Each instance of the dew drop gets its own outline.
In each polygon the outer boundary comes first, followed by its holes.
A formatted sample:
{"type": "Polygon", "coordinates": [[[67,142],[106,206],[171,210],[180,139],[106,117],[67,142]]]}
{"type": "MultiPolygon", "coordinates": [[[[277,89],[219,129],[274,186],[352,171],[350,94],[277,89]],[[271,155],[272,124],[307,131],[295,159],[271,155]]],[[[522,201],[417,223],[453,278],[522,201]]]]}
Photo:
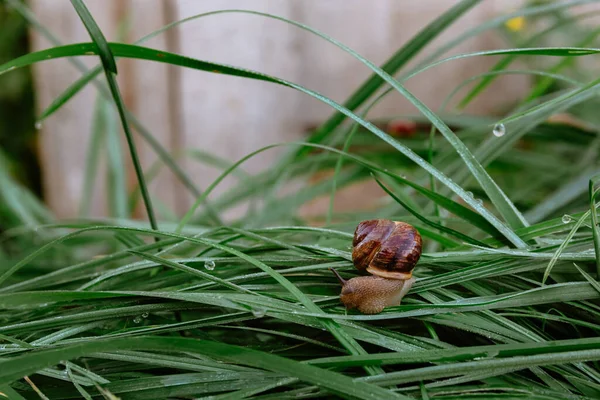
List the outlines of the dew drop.
{"type": "Polygon", "coordinates": [[[481,206],[483,205],[483,200],[481,199],[477,199],[475,200],[478,205],[481,206]]]}
{"type": "Polygon", "coordinates": [[[148,312],[145,312],[141,314],[141,317],[144,318],[148,318],[149,314],[148,312]]]}
{"type": "Polygon", "coordinates": [[[214,270],[216,265],[214,261],[210,260],[206,260],[204,264],[205,269],[210,270],[214,270]]]}
{"type": "Polygon", "coordinates": [[[502,137],[506,132],[506,128],[505,128],[504,124],[500,123],[495,125],[492,132],[494,136],[498,137],[502,137]]]}
{"type": "Polygon", "coordinates": [[[265,316],[266,312],[266,310],[262,309],[254,309],[253,308],[252,313],[256,318],[261,318],[265,316]]]}
{"type": "Polygon", "coordinates": [[[474,198],[474,194],[471,192],[469,191],[465,193],[471,198],[474,198]]]}
{"type": "Polygon", "coordinates": [[[566,215],[563,215],[561,219],[563,223],[567,224],[568,223],[572,221],[570,220],[572,220],[570,215],[564,214],[566,215]]]}
{"type": "Polygon", "coordinates": [[[134,323],[139,324],[142,320],[142,318],[138,316],[136,316],[133,320],[134,323]]]}
{"type": "Polygon", "coordinates": [[[42,123],[38,121],[39,122],[34,123],[36,124],[34,125],[36,130],[38,130],[42,129],[42,123]]]}

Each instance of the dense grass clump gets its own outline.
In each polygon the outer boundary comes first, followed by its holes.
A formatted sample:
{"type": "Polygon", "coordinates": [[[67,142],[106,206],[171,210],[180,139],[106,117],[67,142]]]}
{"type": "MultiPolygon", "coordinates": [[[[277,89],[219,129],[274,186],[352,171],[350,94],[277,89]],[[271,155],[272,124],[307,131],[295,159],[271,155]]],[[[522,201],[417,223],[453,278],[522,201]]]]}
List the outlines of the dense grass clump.
{"type": "Polygon", "coordinates": [[[98,172],[98,143],[120,146],[105,129],[94,129],[86,173],[86,187],[79,220],[59,221],[3,167],[0,173],[0,395],[12,399],[122,398],[127,399],[277,399],[310,398],[399,399],[592,399],[600,397],[600,282],[600,239],[597,210],[600,175],[597,75],[576,60],[585,57],[598,58],[597,29],[584,23],[589,14],[570,8],[585,1],[542,3],[492,19],[435,49],[426,46],[480,1],[462,0],[432,22],[379,68],[337,41],[307,26],[272,15],[236,10],[218,11],[255,13],[254,18],[276,18],[328,40],[364,63],[374,74],[342,105],[297,84],[260,73],[142,47],[144,39],[209,14],[178,21],[133,44],[107,43],[82,0],[71,0],[91,38],[89,43],[62,45],[19,0],[5,0],[54,43],[54,47],[0,64],[0,75],[47,59],[95,54],[101,65],[89,71],[77,58],[69,58],[83,73],[39,118],[48,118],[88,83],[99,89],[95,122],[105,127],[121,124],[138,177],[139,190],[125,193],[122,160],[107,159],[114,183],[106,192],[114,218],[94,220],[87,215],[92,184],[98,172]],[[125,109],[115,77],[118,57],[136,58],[270,82],[298,90],[331,106],[334,113],[303,143],[276,144],[258,151],[233,164],[199,152],[199,159],[222,168],[224,174],[207,188],[197,188],[171,155],[154,140],[151,132],[125,109]],[[424,252],[415,272],[418,281],[401,305],[372,316],[344,310],[339,301],[339,285],[329,269],[334,268],[347,278],[359,274],[352,266],[350,250],[353,229],[361,219],[390,218],[414,224],[424,238],[424,252]],[[412,76],[462,57],[495,57],[498,63],[487,73],[457,84],[444,109],[434,112],[403,86],[412,76]],[[528,74],[533,82],[530,94],[497,118],[474,117],[461,111],[496,80],[510,74],[528,74]],[[325,195],[333,199],[341,188],[373,181],[383,188],[377,211],[338,213],[333,206],[321,216],[304,217],[298,206],[325,195]],[[160,218],[145,187],[160,167],[170,168],[197,200],[185,216],[160,218]],[[370,109],[395,90],[419,109],[420,115],[374,121],[369,118],[370,109]],[[505,34],[506,49],[447,56],[455,46],[490,29],[505,34]],[[285,154],[274,167],[253,177],[243,172],[243,162],[275,147],[285,147],[285,154]],[[133,139],[136,134],[151,145],[162,161],[143,173],[133,139]],[[229,174],[239,177],[239,184],[218,197],[210,193],[229,174]],[[245,217],[224,223],[223,213],[240,204],[251,204],[245,217]],[[127,218],[140,201],[145,207],[149,222],[127,218]],[[423,51],[426,59],[410,71],[405,65],[423,51]],[[281,191],[288,181],[300,182],[298,192],[281,191]],[[565,38],[559,46],[548,44],[548,36],[565,38]],[[523,17],[529,29],[521,30],[523,17]]]}

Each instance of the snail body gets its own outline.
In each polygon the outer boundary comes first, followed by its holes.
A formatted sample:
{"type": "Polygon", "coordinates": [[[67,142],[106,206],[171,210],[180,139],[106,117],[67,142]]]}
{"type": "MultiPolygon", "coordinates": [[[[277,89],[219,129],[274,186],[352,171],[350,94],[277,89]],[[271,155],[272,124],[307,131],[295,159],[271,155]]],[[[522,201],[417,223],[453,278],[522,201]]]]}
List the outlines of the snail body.
{"type": "Polygon", "coordinates": [[[399,305],[402,299],[410,289],[415,281],[412,276],[412,272],[421,255],[422,247],[421,236],[415,228],[408,223],[380,219],[363,221],[357,227],[354,234],[352,256],[354,266],[359,270],[368,272],[372,275],[356,277],[345,281],[337,272],[333,271],[342,285],[340,299],[347,309],[357,308],[361,313],[372,314],[380,313],[385,307],[399,305]]]}

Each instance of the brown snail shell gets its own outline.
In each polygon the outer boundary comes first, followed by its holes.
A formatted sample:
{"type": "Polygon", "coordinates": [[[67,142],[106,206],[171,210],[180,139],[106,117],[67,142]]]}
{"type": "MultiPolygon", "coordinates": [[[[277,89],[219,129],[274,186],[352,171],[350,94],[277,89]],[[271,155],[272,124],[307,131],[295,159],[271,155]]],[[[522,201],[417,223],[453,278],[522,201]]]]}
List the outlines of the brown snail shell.
{"type": "Polygon", "coordinates": [[[340,298],[347,308],[358,308],[361,312],[369,314],[378,313],[388,306],[399,305],[402,299],[415,281],[412,277],[412,272],[421,255],[422,247],[421,237],[417,230],[411,225],[406,223],[382,219],[362,221],[357,227],[354,234],[352,256],[355,267],[360,270],[365,270],[372,275],[357,277],[346,281],[334,270],[343,287],[340,298]]]}

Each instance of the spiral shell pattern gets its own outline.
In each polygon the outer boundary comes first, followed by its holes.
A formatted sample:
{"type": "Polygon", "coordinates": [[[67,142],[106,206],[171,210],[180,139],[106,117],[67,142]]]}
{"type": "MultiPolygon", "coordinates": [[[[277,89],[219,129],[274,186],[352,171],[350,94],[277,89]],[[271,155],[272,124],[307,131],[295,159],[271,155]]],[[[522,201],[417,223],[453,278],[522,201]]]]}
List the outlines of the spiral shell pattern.
{"type": "Polygon", "coordinates": [[[352,258],[356,269],[365,270],[371,274],[390,279],[407,279],[411,278],[413,270],[420,257],[422,249],[422,242],[420,234],[412,225],[406,223],[382,219],[364,221],[359,224],[354,232],[352,258]]]}

